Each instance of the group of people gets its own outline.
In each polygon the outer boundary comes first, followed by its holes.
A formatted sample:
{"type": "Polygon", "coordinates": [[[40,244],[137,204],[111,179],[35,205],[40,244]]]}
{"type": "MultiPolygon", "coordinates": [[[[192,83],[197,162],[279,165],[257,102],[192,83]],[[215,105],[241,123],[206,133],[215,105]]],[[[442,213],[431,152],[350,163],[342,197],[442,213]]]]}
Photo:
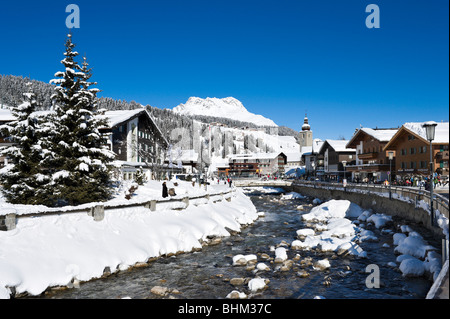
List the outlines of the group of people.
{"type": "MultiPolygon", "coordinates": [[[[225,181],[224,177],[222,180],[223,180],[225,184],[228,183],[230,188],[232,185],[232,180],[229,176],[226,181],[225,181]]],[[[217,184],[220,184],[220,178],[217,179],[217,184]]]]}
{"type": "MultiPolygon", "coordinates": [[[[168,188],[167,187],[166,182],[163,182],[162,187],[162,197],[165,198],[169,196],[168,188]]],[[[232,179],[229,177],[228,177],[225,183],[228,183],[229,187],[232,187],[232,179]]],[[[220,179],[218,179],[217,181],[218,185],[220,183],[220,179]]]]}

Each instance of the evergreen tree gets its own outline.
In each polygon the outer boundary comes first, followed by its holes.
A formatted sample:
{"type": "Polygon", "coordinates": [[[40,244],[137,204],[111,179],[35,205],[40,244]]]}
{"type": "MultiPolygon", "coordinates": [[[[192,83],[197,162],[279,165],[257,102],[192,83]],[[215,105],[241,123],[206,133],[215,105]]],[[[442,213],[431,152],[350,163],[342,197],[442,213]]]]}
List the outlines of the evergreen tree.
{"type": "Polygon", "coordinates": [[[53,157],[50,164],[53,169],[52,181],[53,187],[53,199],[56,205],[64,204],[75,205],[91,202],[107,200],[110,196],[112,191],[110,182],[108,165],[115,155],[107,149],[105,140],[99,132],[99,127],[103,124],[95,117],[96,111],[96,95],[99,89],[89,88],[96,82],[90,82],[91,71],[85,58],[82,67],[73,59],[79,55],[75,50],[71,35],[69,34],[65,45],[66,49],[65,57],[61,62],[66,70],[62,72],[58,72],[54,75],[58,78],[50,82],[57,84],[52,99],[54,109],[53,124],[55,128],[48,138],[53,157]]]}
{"type": "Polygon", "coordinates": [[[1,127],[2,135],[7,137],[13,145],[3,150],[1,154],[7,157],[11,164],[2,170],[0,177],[0,182],[3,186],[2,190],[7,200],[12,203],[17,204],[49,204],[46,195],[46,187],[50,180],[44,168],[43,164],[46,153],[47,153],[40,139],[40,123],[37,117],[33,113],[36,108],[36,102],[34,93],[24,93],[24,99],[23,103],[16,107],[11,107],[11,112],[17,119],[1,127]]]}

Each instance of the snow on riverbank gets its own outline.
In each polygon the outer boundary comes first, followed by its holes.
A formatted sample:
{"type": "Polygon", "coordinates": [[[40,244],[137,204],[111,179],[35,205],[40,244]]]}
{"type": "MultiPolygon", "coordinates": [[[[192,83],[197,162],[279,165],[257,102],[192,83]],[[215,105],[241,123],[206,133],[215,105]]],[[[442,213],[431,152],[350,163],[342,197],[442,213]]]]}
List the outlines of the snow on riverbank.
{"type": "MultiPolygon", "coordinates": [[[[65,286],[74,281],[86,281],[102,276],[106,267],[113,271],[126,269],[139,262],[145,262],[150,258],[172,253],[191,251],[202,247],[200,240],[208,240],[208,236],[230,236],[228,229],[239,232],[241,227],[254,222],[259,217],[251,200],[238,189],[234,192],[232,201],[210,202],[199,206],[190,205],[184,210],[159,209],[153,212],[143,207],[126,208],[107,211],[103,220],[97,223],[85,213],[77,213],[54,216],[44,216],[36,218],[19,218],[15,230],[0,232],[0,298],[8,298],[11,291],[9,287],[14,287],[16,293],[40,294],[51,286],[65,286]]],[[[136,197],[152,197],[156,199],[160,196],[161,183],[138,188],[136,197]]],[[[191,183],[180,183],[176,191],[178,196],[193,195],[204,192],[203,188],[189,186],[191,183]]],[[[208,187],[208,192],[221,191],[217,187],[208,187]]]]}
{"type": "MultiPolygon", "coordinates": [[[[51,208],[41,205],[27,205],[11,204],[5,201],[0,191],[0,215],[4,215],[13,212],[18,215],[25,214],[54,211],[67,211],[75,208],[82,209],[97,205],[112,206],[143,203],[152,200],[163,200],[162,193],[162,182],[151,180],[142,185],[130,182],[125,182],[121,188],[117,190],[113,198],[105,202],[92,203],[80,205],[75,207],[69,206],[55,208],[51,208]],[[137,187],[129,200],[125,198],[125,193],[133,186],[137,187]]],[[[227,192],[231,189],[229,186],[222,184],[221,185],[213,183],[206,189],[197,183],[194,185],[190,182],[176,180],[166,181],[168,189],[173,188],[176,195],[170,198],[177,199],[181,199],[187,196],[193,197],[208,194],[216,194],[222,192],[227,192]]]]}
{"type": "Polygon", "coordinates": [[[331,200],[315,207],[308,213],[302,215],[302,219],[309,224],[312,228],[308,228],[296,231],[300,240],[293,241],[292,245],[298,249],[318,249],[322,251],[333,251],[339,254],[348,253],[363,258],[368,256],[355,241],[357,232],[360,232],[359,228],[346,217],[353,218],[360,216],[363,212],[361,208],[347,200],[331,200]]]}
{"type": "Polygon", "coordinates": [[[393,220],[391,216],[364,210],[347,200],[331,200],[313,208],[309,213],[301,215],[309,227],[297,230],[298,239],[291,244],[294,249],[317,249],[321,251],[333,251],[339,255],[348,254],[366,258],[368,254],[357,244],[366,241],[377,241],[378,239],[372,231],[364,229],[366,224],[370,224],[386,233],[393,233],[394,252],[399,255],[394,262],[389,263],[392,267],[397,267],[405,277],[422,276],[428,272],[435,281],[441,270],[441,255],[436,252],[436,248],[426,243],[422,236],[405,224],[398,227],[402,233],[396,233],[387,227],[392,226],[393,220]],[[353,222],[347,218],[357,218],[353,222]]]}

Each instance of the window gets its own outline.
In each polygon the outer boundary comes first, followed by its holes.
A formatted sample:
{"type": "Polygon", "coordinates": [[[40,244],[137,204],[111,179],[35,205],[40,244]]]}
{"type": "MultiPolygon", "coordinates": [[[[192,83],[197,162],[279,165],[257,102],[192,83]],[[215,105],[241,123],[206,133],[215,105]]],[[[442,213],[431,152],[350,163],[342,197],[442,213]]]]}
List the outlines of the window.
{"type": "Polygon", "coordinates": [[[406,163],[405,162],[401,162],[401,168],[404,169],[406,168],[406,163]]]}
{"type": "Polygon", "coordinates": [[[413,140],[416,138],[412,135],[408,135],[408,140],[413,140]]]}
{"type": "Polygon", "coordinates": [[[422,153],[426,153],[426,151],[427,147],[425,146],[421,146],[423,147],[419,147],[419,152],[422,153]]]}
{"type": "Polygon", "coordinates": [[[427,162],[425,161],[420,161],[420,168],[423,169],[427,168],[427,162]]]}
{"type": "Polygon", "coordinates": [[[402,149],[401,151],[401,155],[406,155],[406,149],[402,149]]]}
{"type": "Polygon", "coordinates": [[[416,148],[410,148],[410,154],[412,155],[416,154],[416,148]]]}
{"type": "Polygon", "coordinates": [[[410,167],[411,169],[415,169],[416,167],[416,162],[410,162],[410,167]]]}

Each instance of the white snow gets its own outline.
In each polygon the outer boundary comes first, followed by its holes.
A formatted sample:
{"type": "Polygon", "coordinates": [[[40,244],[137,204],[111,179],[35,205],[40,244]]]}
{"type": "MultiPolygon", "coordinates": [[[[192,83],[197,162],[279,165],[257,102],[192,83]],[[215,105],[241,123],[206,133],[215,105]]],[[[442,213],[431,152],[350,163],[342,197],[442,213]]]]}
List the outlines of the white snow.
{"type": "Polygon", "coordinates": [[[239,254],[233,257],[233,265],[244,264],[245,264],[251,261],[255,261],[257,260],[257,256],[253,254],[245,255],[239,254]]]}
{"type": "Polygon", "coordinates": [[[275,260],[278,261],[282,262],[288,259],[287,252],[286,253],[286,248],[283,247],[279,247],[275,249],[275,260]]]}
{"type": "Polygon", "coordinates": [[[383,228],[387,223],[392,221],[392,217],[388,215],[382,214],[378,214],[372,214],[368,219],[367,217],[367,222],[371,222],[374,223],[375,227],[378,228],[383,228]]]}
{"type": "Polygon", "coordinates": [[[265,280],[262,278],[254,278],[249,281],[248,286],[251,292],[256,292],[265,288],[266,286],[265,280]]]}
{"type": "Polygon", "coordinates": [[[361,215],[363,211],[359,206],[347,200],[331,200],[315,207],[308,213],[301,216],[304,221],[318,223],[315,225],[316,231],[322,233],[317,233],[313,230],[308,228],[297,230],[297,235],[303,240],[295,240],[291,245],[297,249],[303,249],[307,250],[316,248],[322,251],[334,251],[338,253],[348,253],[363,258],[367,257],[367,253],[358,245],[354,241],[361,229],[345,217],[355,218],[361,215]]]}
{"type": "MultiPolygon", "coordinates": [[[[439,122],[441,123],[436,123],[437,125],[435,128],[435,138],[432,143],[449,143],[449,122],[439,122]]],[[[426,131],[424,127],[423,129],[423,124],[427,123],[425,122],[409,122],[404,124],[403,123],[403,127],[414,133],[418,135],[424,139],[427,140],[426,131]]]]}
{"type": "Polygon", "coordinates": [[[292,192],[282,195],[281,199],[284,200],[298,199],[302,199],[306,198],[302,195],[296,192],[292,192]]]}
{"type": "MultiPolygon", "coordinates": [[[[49,286],[65,286],[73,280],[85,281],[102,276],[105,267],[109,267],[113,272],[119,269],[126,269],[138,262],[144,262],[150,258],[176,252],[188,252],[196,248],[201,248],[200,240],[205,240],[210,236],[230,236],[228,229],[239,232],[242,225],[251,223],[258,218],[256,210],[250,199],[237,189],[230,202],[224,201],[196,206],[192,204],[182,211],[171,210],[171,207],[157,206],[157,210],[153,212],[143,207],[137,207],[107,210],[102,221],[97,222],[85,213],[78,213],[41,216],[37,218],[19,218],[15,229],[0,232],[0,298],[9,298],[9,287],[15,287],[17,293],[27,292],[32,295],[40,294],[49,286]]],[[[145,187],[140,187],[136,193],[136,197],[159,199],[161,195],[161,183],[151,183],[145,187]]],[[[195,192],[190,183],[179,182],[178,194],[184,195],[183,190],[195,192]]],[[[12,205],[6,204],[0,197],[0,211],[12,209],[12,205]]],[[[214,188],[209,186],[208,191],[214,192],[214,188]]],[[[24,207],[32,208],[32,205],[20,205],[24,207]]],[[[20,211],[21,207],[17,204],[16,211],[20,211]]],[[[206,192],[202,188],[198,193],[206,192]]]]}
{"type": "Polygon", "coordinates": [[[240,121],[253,123],[262,126],[278,126],[271,120],[266,118],[261,115],[250,113],[243,105],[240,101],[232,97],[222,98],[224,99],[214,98],[209,98],[204,99],[197,97],[190,97],[186,103],[179,105],[172,110],[176,113],[187,115],[203,115],[217,117],[223,117],[240,121]]]}

